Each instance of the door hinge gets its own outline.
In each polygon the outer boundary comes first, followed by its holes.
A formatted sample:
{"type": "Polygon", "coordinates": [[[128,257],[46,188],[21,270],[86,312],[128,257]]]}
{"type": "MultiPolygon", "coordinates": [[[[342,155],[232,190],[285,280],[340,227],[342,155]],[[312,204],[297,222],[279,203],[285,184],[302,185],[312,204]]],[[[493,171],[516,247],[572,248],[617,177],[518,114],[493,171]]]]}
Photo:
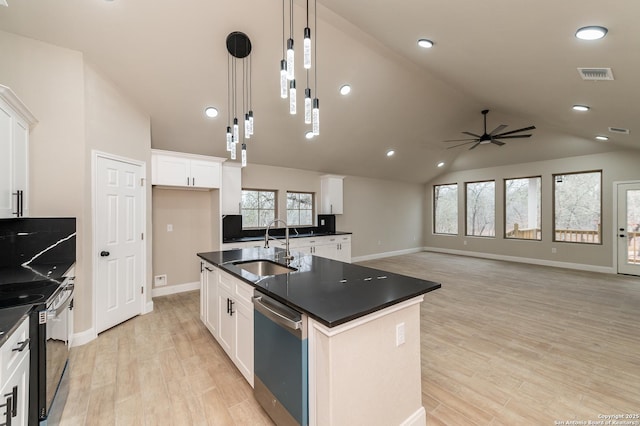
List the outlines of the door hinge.
{"type": "Polygon", "coordinates": [[[140,186],[142,187],[144,186],[144,182],[145,178],[140,178],[140,186]]]}
{"type": "Polygon", "coordinates": [[[144,240],[144,233],[141,233],[141,240],[144,240]]]}
{"type": "Polygon", "coordinates": [[[142,286],[141,289],[141,294],[144,294],[144,286],[142,286]]]}

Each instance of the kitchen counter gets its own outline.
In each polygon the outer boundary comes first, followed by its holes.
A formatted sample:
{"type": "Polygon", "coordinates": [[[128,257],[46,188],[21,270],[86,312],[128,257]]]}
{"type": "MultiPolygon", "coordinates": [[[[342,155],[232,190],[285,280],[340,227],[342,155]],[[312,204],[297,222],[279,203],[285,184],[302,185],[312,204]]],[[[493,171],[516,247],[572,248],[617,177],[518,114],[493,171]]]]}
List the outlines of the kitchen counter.
{"type": "Polygon", "coordinates": [[[20,306],[0,309],[0,346],[2,346],[9,337],[28,315],[32,308],[31,304],[20,306]]]}
{"type": "MultiPolygon", "coordinates": [[[[307,238],[329,236],[352,235],[352,232],[343,232],[339,231],[333,232],[305,232],[297,233],[290,227],[290,239],[299,238],[307,238]]],[[[223,243],[236,243],[241,242],[264,241],[264,230],[260,233],[262,235],[231,238],[224,239],[223,243]]],[[[284,229],[280,228],[275,228],[269,232],[270,238],[280,239],[284,239],[284,229]]]]}
{"type": "Polygon", "coordinates": [[[200,258],[254,286],[258,290],[307,315],[327,327],[334,327],[440,288],[440,284],[388,272],[309,255],[302,255],[294,251],[295,258],[289,265],[297,270],[285,274],[261,277],[240,268],[233,262],[260,259],[267,259],[283,264],[284,250],[278,248],[264,249],[254,248],[217,252],[197,253],[200,258]]]}

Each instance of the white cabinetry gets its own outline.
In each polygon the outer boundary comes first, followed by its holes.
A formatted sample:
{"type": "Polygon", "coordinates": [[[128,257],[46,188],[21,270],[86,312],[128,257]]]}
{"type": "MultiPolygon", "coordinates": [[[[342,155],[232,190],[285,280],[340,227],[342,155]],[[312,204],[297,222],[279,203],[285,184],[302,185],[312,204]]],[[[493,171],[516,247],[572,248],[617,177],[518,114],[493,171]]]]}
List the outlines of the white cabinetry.
{"type": "Polygon", "coordinates": [[[222,215],[236,215],[241,214],[240,207],[242,194],[241,177],[241,165],[238,163],[224,163],[222,166],[222,187],[221,191],[222,201],[222,215]]]}
{"type": "MultiPolygon", "coordinates": [[[[300,238],[290,238],[290,251],[297,252],[323,257],[348,263],[351,263],[351,235],[334,235],[329,236],[308,237],[300,238]]],[[[260,248],[264,247],[264,240],[235,243],[226,243],[221,246],[221,251],[228,250],[250,248],[260,248]]],[[[283,239],[277,241],[269,240],[270,247],[275,247],[284,248],[283,239]]]]}
{"type": "Polygon", "coordinates": [[[254,359],[253,346],[253,287],[207,263],[203,262],[203,269],[201,277],[203,291],[201,295],[201,318],[209,330],[248,382],[253,386],[254,359]]]}
{"type": "MultiPolygon", "coordinates": [[[[0,421],[11,419],[10,424],[20,426],[27,425],[28,421],[29,367],[29,318],[25,318],[19,327],[7,340],[0,349],[0,406],[0,421]]],[[[3,423],[9,424],[9,421],[3,423]]]]}
{"type": "Polygon", "coordinates": [[[343,176],[331,175],[323,175],[321,178],[321,185],[320,196],[321,200],[320,207],[320,214],[343,214],[343,176]]]}
{"type": "Polygon", "coordinates": [[[213,157],[158,150],[152,150],[152,185],[207,189],[220,188],[221,184],[221,163],[226,159],[217,157],[213,157]]]}
{"type": "Polygon", "coordinates": [[[28,196],[28,177],[29,129],[38,122],[30,111],[8,87],[0,85],[0,218],[20,217],[29,215],[28,196]]]}

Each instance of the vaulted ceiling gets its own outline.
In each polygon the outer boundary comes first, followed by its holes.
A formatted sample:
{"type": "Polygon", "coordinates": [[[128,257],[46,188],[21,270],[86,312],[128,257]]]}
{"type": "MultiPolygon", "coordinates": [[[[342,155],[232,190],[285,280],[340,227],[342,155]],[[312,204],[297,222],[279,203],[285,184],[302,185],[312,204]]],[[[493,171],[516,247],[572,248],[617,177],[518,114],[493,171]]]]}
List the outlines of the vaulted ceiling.
{"type": "MultiPolygon", "coordinates": [[[[557,158],[624,149],[640,149],[636,124],[640,115],[640,85],[633,80],[640,68],[640,34],[635,27],[640,11],[638,0],[597,1],[593,0],[482,1],[460,0],[318,0],[317,58],[321,124],[320,136],[306,141],[302,114],[289,116],[287,101],[279,98],[279,62],[282,57],[282,1],[270,0],[188,0],[177,2],[150,0],[8,0],[8,7],[0,7],[0,29],[6,31],[83,52],[85,58],[151,117],[152,147],[224,157],[227,116],[227,53],[224,40],[231,31],[243,31],[252,39],[252,101],[255,114],[255,135],[247,142],[249,162],[327,172],[424,183],[446,170],[459,170],[557,158]],[[471,151],[465,146],[452,149],[442,140],[463,138],[462,130],[482,134],[482,109],[490,109],[487,126],[490,130],[504,123],[507,131],[535,124],[537,128],[530,139],[513,139],[504,146],[482,145],[471,151]],[[580,78],[577,67],[611,67],[614,81],[585,81],[580,78]],[[610,29],[605,39],[589,42],[577,39],[574,31],[585,25],[601,25],[610,29]],[[207,105],[217,106],[221,115],[213,120],[202,114],[207,105]],[[435,41],[434,47],[425,51],[415,44],[421,36],[435,41]],[[581,114],[570,109],[573,104],[588,104],[592,110],[581,114]],[[346,82],[353,87],[350,95],[341,97],[337,89],[346,82]],[[608,127],[628,128],[629,135],[609,133],[608,127]],[[595,141],[596,134],[610,136],[608,142],[595,141]],[[392,158],[384,154],[391,148],[397,152],[392,158]]],[[[294,38],[300,54],[306,2],[294,0],[294,38]]],[[[298,62],[298,103],[301,110],[304,79],[298,62]]]]}

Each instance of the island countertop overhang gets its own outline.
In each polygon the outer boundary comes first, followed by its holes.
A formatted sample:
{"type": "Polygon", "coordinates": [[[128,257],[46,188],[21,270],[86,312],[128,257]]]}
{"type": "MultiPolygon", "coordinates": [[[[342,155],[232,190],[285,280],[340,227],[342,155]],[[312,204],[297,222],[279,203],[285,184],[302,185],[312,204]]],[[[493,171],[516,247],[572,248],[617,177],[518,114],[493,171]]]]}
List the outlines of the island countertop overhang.
{"type": "Polygon", "coordinates": [[[262,277],[251,273],[233,264],[237,262],[262,259],[274,261],[281,264],[285,263],[283,259],[284,251],[278,248],[265,249],[254,248],[223,251],[197,253],[200,258],[226,272],[250,284],[258,290],[307,315],[328,327],[334,327],[432,291],[442,287],[439,283],[319,257],[294,252],[294,260],[288,264],[297,270],[289,273],[262,277]]]}

